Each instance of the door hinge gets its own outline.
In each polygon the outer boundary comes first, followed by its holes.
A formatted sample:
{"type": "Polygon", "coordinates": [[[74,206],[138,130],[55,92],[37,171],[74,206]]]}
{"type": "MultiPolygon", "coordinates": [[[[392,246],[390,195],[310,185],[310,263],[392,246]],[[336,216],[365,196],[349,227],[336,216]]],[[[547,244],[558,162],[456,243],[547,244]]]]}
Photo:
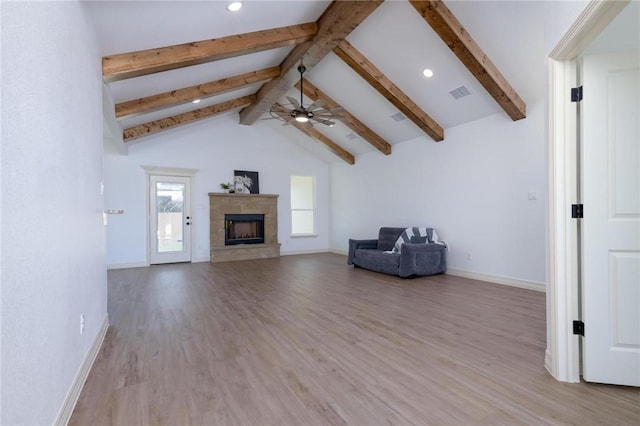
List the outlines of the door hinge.
{"type": "Polygon", "coordinates": [[[574,320],[573,323],[573,335],[577,335],[584,336],[584,322],[579,320],[574,320]]]}
{"type": "Polygon", "coordinates": [[[572,204],[572,218],[583,218],[583,204],[572,204]]]}
{"type": "Polygon", "coordinates": [[[579,86],[579,87],[571,89],[571,102],[580,102],[583,98],[583,86],[579,86]]]}

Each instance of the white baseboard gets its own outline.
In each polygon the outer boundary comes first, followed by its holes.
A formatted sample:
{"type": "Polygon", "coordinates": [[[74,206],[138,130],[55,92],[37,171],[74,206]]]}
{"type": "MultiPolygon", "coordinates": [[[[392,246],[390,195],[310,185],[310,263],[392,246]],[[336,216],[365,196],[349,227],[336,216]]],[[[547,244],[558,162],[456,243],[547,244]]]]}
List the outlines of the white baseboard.
{"type": "Polygon", "coordinates": [[[549,349],[546,349],[545,351],[544,366],[547,371],[551,374],[551,376],[555,378],[555,377],[552,358],[549,349]]]}
{"type": "Polygon", "coordinates": [[[312,250],[303,250],[291,251],[283,252],[281,251],[280,255],[283,256],[294,255],[315,254],[322,253],[326,253],[329,251],[326,249],[314,249],[312,250]]]}
{"type": "Polygon", "coordinates": [[[99,352],[107,332],[109,325],[108,313],[106,314],[101,327],[95,339],[76,374],[56,418],[54,425],[67,426],[88,375],[95,360],[99,352]]]}
{"type": "Polygon", "coordinates": [[[472,272],[453,269],[447,269],[446,274],[495,283],[505,285],[543,292],[546,292],[546,284],[542,282],[531,281],[493,275],[472,272]]]}
{"type": "Polygon", "coordinates": [[[138,262],[136,263],[129,263],[111,264],[107,264],[107,268],[108,270],[115,269],[124,269],[131,268],[146,267],[150,266],[149,263],[143,262],[138,262]]]}
{"type": "Polygon", "coordinates": [[[337,249],[329,249],[329,252],[335,254],[344,255],[342,256],[347,256],[348,254],[348,252],[343,250],[337,249]]]}
{"type": "Polygon", "coordinates": [[[191,261],[191,263],[197,263],[210,262],[211,260],[209,256],[205,257],[201,257],[193,258],[191,261]]]}

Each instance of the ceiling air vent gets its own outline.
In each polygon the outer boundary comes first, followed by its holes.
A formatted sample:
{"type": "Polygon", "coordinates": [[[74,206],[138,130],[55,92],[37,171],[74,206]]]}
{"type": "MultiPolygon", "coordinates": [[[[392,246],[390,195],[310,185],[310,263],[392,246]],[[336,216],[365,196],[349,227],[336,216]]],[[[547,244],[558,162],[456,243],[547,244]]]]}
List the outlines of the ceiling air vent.
{"type": "Polygon", "coordinates": [[[453,98],[457,100],[468,95],[470,95],[470,91],[464,86],[461,86],[457,88],[449,92],[449,93],[453,98]]]}
{"type": "Polygon", "coordinates": [[[354,140],[358,137],[355,134],[351,133],[348,134],[344,136],[349,140],[354,140]]]}
{"type": "Polygon", "coordinates": [[[390,117],[395,121],[398,122],[406,120],[406,117],[401,113],[399,112],[395,114],[390,117]]]}

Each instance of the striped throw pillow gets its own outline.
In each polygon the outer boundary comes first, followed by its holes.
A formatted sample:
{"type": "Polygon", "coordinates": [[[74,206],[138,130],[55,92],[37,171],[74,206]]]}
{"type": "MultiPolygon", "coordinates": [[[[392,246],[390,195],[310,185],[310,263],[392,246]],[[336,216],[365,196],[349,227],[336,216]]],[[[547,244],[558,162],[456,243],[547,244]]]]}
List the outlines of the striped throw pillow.
{"type": "Polygon", "coordinates": [[[402,244],[411,243],[415,244],[418,243],[438,243],[438,237],[436,232],[433,228],[419,227],[412,227],[410,228],[406,228],[398,238],[396,241],[392,250],[395,253],[400,253],[402,244]]]}

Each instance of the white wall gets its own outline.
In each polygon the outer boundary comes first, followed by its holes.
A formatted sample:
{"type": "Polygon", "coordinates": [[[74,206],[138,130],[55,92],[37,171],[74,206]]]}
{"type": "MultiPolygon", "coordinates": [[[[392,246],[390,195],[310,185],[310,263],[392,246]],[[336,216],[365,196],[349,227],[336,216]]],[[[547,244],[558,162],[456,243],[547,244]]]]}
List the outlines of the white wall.
{"type": "Polygon", "coordinates": [[[234,170],[259,171],[259,193],[278,194],[278,235],[282,254],[325,250],[329,249],[329,208],[328,165],[297,145],[309,144],[305,137],[293,128],[277,131],[262,122],[249,126],[239,125],[237,113],[212,118],[147,137],[130,144],[128,156],[119,155],[110,145],[105,147],[105,208],[110,209],[124,209],[126,214],[110,217],[107,229],[107,249],[108,263],[111,267],[134,266],[146,263],[146,185],[144,165],[198,169],[194,181],[193,196],[193,260],[205,260],[209,258],[209,192],[220,192],[219,183],[232,181],[234,170]],[[316,176],[317,190],[317,237],[291,237],[289,179],[293,174],[316,176]]]}
{"type": "Polygon", "coordinates": [[[102,168],[101,64],[94,33],[79,4],[75,2],[2,2],[2,225],[2,287],[1,308],[2,322],[1,423],[8,425],[45,425],[53,423],[76,374],[98,333],[107,313],[107,296],[104,228],[102,224],[103,201],[100,192],[102,168]],[[85,313],[86,331],[80,336],[80,314],[85,313]]]}
{"type": "Polygon", "coordinates": [[[446,130],[445,142],[435,143],[426,137],[395,145],[391,157],[370,154],[358,158],[355,166],[334,165],[331,172],[332,208],[332,249],[346,251],[349,238],[376,238],[379,226],[433,226],[450,247],[448,268],[542,283],[545,281],[545,247],[546,181],[544,139],[544,113],[542,102],[528,103],[528,118],[513,123],[506,115],[500,114],[446,130]],[[527,192],[536,192],[538,200],[529,201],[527,192]],[[466,259],[471,252],[471,260],[466,259]]]}

